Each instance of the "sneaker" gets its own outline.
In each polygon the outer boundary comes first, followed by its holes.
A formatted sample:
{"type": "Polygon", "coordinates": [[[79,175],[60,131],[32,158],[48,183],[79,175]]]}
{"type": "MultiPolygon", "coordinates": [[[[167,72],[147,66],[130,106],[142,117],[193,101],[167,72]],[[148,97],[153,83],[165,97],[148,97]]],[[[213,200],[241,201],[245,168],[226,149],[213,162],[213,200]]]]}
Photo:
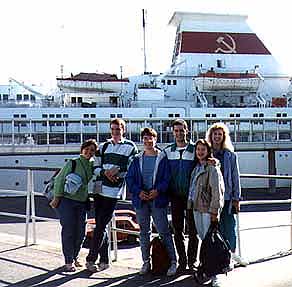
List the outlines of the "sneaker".
{"type": "Polygon", "coordinates": [[[172,262],[168,270],[166,275],[169,276],[173,276],[175,275],[177,270],[176,263],[177,262],[172,262]]]}
{"type": "Polygon", "coordinates": [[[246,266],[250,263],[249,262],[238,255],[234,253],[232,253],[232,260],[234,261],[241,266],[246,266]]]}
{"type": "Polygon", "coordinates": [[[86,265],[87,270],[91,272],[92,273],[98,272],[98,270],[97,266],[94,262],[88,261],[90,262],[86,262],[85,267],[86,265]]]}
{"type": "Polygon", "coordinates": [[[144,275],[148,273],[150,271],[151,267],[149,262],[144,262],[139,272],[140,275],[144,275]]]}
{"type": "Polygon", "coordinates": [[[70,264],[65,264],[64,267],[64,272],[75,272],[76,270],[75,265],[74,267],[73,263],[68,263],[70,264]]]}
{"type": "Polygon", "coordinates": [[[211,286],[214,287],[221,287],[222,285],[220,283],[219,279],[215,276],[211,278],[212,282],[211,280],[211,286]]]}
{"type": "Polygon", "coordinates": [[[98,270],[101,271],[105,270],[109,268],[109,264],[108,263],[100,262],[98,265],[98,270]]]}

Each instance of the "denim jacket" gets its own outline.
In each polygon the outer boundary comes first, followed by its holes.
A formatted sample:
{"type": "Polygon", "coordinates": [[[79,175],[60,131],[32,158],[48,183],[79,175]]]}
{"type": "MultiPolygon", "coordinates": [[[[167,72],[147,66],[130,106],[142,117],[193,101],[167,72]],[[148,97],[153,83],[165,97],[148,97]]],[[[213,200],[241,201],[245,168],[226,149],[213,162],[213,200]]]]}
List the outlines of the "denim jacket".
{"type": "MultiPolygon", "coordinates": [[[[169,201],[168,199],[167,190],[170,178],[170,173],[169,168],[168,161],[163,152],[160,152],[157,157],[154,170],[153,181],[153,188],[158,190],[158,196],[154,200],[154,206],[158,208],[162,208],[167,206],[169,201]]],[[[129,191],[132,195],[132,202],[134,207],[138,209],[141,208],[142,202],[139,196],[140,193],[143,189],[142,163],[144,151],[135,156],[129,167],[126,177],[126,181],[127,187],[129,191]]]]}

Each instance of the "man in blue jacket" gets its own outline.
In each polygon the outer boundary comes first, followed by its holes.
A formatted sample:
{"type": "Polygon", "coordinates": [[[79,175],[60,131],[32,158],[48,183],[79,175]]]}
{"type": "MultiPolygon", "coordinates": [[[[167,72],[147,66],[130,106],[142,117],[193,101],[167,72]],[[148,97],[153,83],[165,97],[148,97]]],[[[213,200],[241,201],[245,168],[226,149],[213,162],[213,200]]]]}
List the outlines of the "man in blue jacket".
{"type": "Polygon", "coordinates": [[[184,272],[186,269],[187,264],[189,269],[193,270],[197,255],[198,241],[196,234],[196,230],[193,216],[191,211],[187,209],[187,204],[189,188],[191,173],[194,167],[195,150],[193,142],[187,140],[188,127],[186,122],[181,119],[177,119],[172,123],[173,133],[175,139],[174,143],[166,147],[164,150],[169,162],[171,176],[170,180],[169,189],[171,200],[171,204],[172,222],[174,230],[174,239],[177,252],[179,257],[178,261],[179,265],[176,273],[184,272]],[[187,225],[189,234],[189,239],[187,253],[185,249],[185,242],[184,232],[185,220],[187,225]]]}

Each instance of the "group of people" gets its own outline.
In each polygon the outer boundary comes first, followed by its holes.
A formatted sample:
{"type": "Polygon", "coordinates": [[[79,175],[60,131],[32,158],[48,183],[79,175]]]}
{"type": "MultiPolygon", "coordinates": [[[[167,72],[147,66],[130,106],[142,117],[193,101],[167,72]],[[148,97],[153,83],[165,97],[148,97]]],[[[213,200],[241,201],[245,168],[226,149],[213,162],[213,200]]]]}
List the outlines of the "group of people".
{"type": "MultiPolygon", "coordinates": [[[[82,178],[82,187],[74,194],[67,194],[64,190],[65,181],[72,168],[71,161],[67,163],[56,177],[54,187],[54,198],[50,205],[58,211],[62,228],[62,246],[65,259],[65,270],[72,271],[83,264],[77,259],[85,233],[86,205],[88,194],[88,183],[93,176],[101,180],[102,184],[100,189],[94,197],[94,203],[96,226],[86,261],[86,268],[92,272],[100,271],[109,267],[107,225],[110,221],[119,198],[125,194],[126,186],[132,197],[132,201],[140,228],[140,242],[143,264],[139,273],[146,274],[151,270],[150,249],[151,225],[151,217],[160,236],[168,252],[171,263],[166,275],[171,276],[184,272],[187,268],[194,271],[197,258],[199,238],[203,240],[212,221],[217,223],[223,235],[230,245],[233,260],[242,265],[249,264],[236,254],[236,222],[234,214],[239,213],[240,185],[238,162],[230,139],[228,127],[222,123],[215,123],[207,130],[206,139],[199,139],[194,143],[188,139],[188,127],[186,121],[177,118],[172,124],[172,128],[175,141],[162,150],[156,145],[157,139],[157,133],[153,128],[147,127],[143,129],[141,133],[144,149],[139,154],[135,144],[124,137],[126,127],[123,119],[115,119],[110,122],[111,138],[98,146],[94,140],[88,140],[82,144],[80,156],[77,160],[76,171],[82,178]],[[170,201],[174,241],[169,226],[167,212],[170,201]],[[186,249],[185,242],[185,225],[187,228],[189,240],[186,249]],[[95,263],[99,256],[99,264],[95,263]]],[[[215,276],[212,280],[212,286],[219,286],[215,276]]]]}

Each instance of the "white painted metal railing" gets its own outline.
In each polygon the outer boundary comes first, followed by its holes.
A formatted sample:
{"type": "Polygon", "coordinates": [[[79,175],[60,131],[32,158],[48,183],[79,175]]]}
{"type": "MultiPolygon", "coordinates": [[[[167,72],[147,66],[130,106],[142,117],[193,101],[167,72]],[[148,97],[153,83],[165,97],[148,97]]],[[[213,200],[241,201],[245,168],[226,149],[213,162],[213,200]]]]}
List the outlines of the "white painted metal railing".
{"type": "MultiPolygon", "coordinates": [[[[55,170],[52,168],[37,168],[23,167],[19,168],[11,167],[0,167],[0,169],[18,169],[27,170],[27,191],[16,191],[21,194],[26,195],[26,214],[21,214],[5,212],[0,211],[0,215],[18,218],[25,218],[25,234],[24,238],[25,242],[25,246],[29,246],[29,232],[30,220],[32,224],[32,228],[33,244],[37,244],[36,225],[36,220],[45,221],[57,221],[56,219],[41,217],[36,216],[35,209],[35,195],[41,195],[43,194],[34,192],[33,177],[33,170],[55,170]]],[[[241,201],[240,204],[241,206],[245,205],[258,204],[279,204],[290,203],[290,224],[284,224],[265,226],[252,227],[248,228],[240,229],[240,214],[237,215],[237,224],[238,246],[238,251],[241,256],[241,246],[240,233],[244,231],[251,230],[274,228],[285,227],[290,226],[290,247],[292,250],[292,176],[269,175],[251,174],[241,174],[240,177],[245,178],[253,178],[276,179],[287,179],[291,181],[290,188],[290,199],[282,200],[257,200],[241,201]]],[[[139,232],[117,228],[116,227],[115,220],[114,217],[111,224],[109,227],[109,236],[111,240],[111,234],[113,234],[114,257],[111,261],[117,261],[118,257],[117,236],[117,232],[127,233],[128,234],[139,235],[139,232]]]]}

